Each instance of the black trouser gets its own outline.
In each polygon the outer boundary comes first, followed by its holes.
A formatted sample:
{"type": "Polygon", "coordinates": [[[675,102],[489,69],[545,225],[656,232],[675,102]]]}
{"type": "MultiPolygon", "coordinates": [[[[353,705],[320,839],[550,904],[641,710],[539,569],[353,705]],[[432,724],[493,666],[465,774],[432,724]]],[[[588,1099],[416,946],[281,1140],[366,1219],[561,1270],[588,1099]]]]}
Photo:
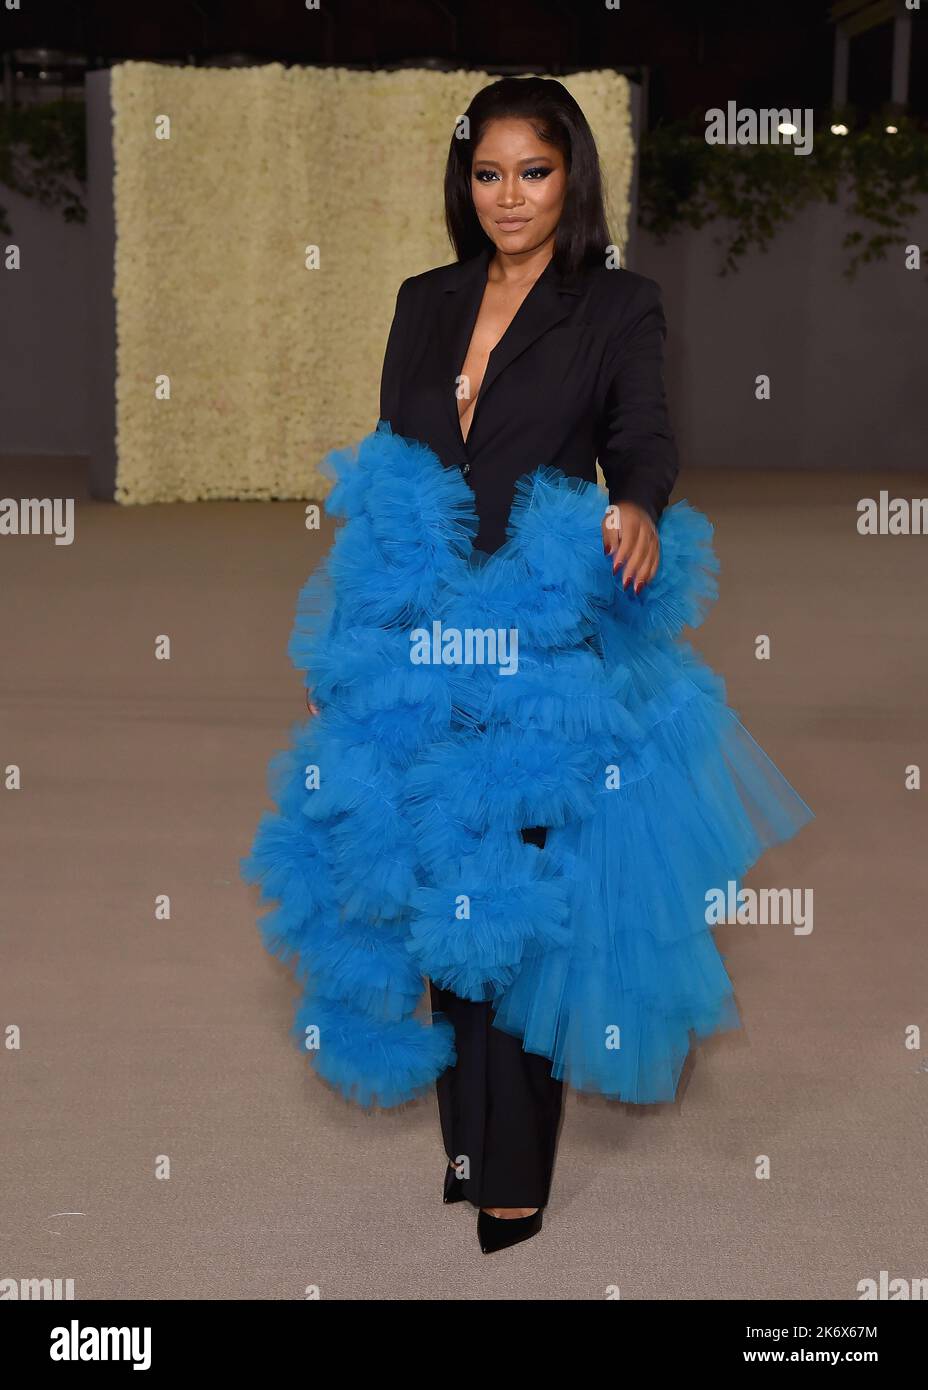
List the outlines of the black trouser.
{"type": "MultiPolygon", "coordinates": [[[[563,1084],[551,1077],[549,1058],[523,1051],[521,1039],[492,1026],[493,1009],[491,1003],[468,1001],[430,983],[432,1011],[444,1013],[454,1027],[458,1061],[438,1078],[437,1089],[442,1135],[447,1156],[456,1163],[466,1157],[470,1175],[462,1180],[464,1196],[478,1207],[544,1207],[548,1200],[562,1102],[563,1084]]],[[[523,830],[523,839],[543,848],[546,831],[543,827],[523,830]]]]}

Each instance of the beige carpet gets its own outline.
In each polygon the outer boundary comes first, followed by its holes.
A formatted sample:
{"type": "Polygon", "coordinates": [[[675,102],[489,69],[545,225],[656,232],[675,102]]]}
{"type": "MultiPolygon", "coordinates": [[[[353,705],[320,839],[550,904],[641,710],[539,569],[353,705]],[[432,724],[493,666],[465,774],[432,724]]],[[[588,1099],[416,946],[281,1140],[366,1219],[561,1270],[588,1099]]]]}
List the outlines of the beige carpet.
{"type": "MultiPolygon", "coordinates": [[[[884,487],[911,498],[925,489],[918,477],[690,474],[678,490],[716,521],[723,595],[697,645],[728,681],[730,703],[818,815],[798,839],[768,856],[748,884],[814,890],[814,932],[800,937],[784,926],[724,927],[719,934],[746,1026],[698,1049],[676,1105],[637,1109],[569,1095],[550,1207],[539,1239],[489,1258],[479,1254],[472,1208],[440,1203],[443,1156],[432,1098],[397,1114],[362,1115],[316,1081],[288,1036],[294,985],[259,944],[254,893],[236,873],[263,805],[266,760],[303,712],[301,683],[284,654],[297,589],[330,540],[307,534],[298,504],[201,504],[128,509],[82,501],[71,547],[43,538],[0,538],[4,610],[1,766],[20,765],[23,790],[2,793],[3,919],[0,1027],[21,1029],[21,1049],[3,1048],[1,1278],[74,1278],[77,1298],[302,1299],[313,1286],[327,1299],[604,1299],[617,1286],[623,1299],[851,1299],[865,1277],[928,1277],[924,1164],[928,1131],[928,968],[926,964],[926,793],[904,790],[904,767],[926,761],[926,537],[859,538],[854,503],[884,487]],[[771,636],[772,661],[754,659],[756,634],[771,636]],[[923,1028],[923,1051],[905,1050],[905,1029],[923,1028]],[[158,634],[171,636],[171,661],[153,659],[158,634]],[[154,918],[159,894],[170,895],[171,920],[154,918]],[[770,1179],[754,1176],[761,1155],[770,1156],[770,1179]]],[[[30,460],[4,466],[0,496],[73,494],[82,470],[30,460]]]]}

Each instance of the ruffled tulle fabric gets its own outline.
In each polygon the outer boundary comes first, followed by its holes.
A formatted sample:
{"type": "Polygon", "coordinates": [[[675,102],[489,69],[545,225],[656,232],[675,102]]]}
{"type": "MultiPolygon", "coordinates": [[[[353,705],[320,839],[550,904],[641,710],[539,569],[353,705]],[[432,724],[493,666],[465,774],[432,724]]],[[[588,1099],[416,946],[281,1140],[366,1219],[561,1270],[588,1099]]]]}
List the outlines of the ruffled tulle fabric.
{"type": "Polygon", "coordinates": [[[291,966],[303,989],[293,1033],[323,1078],[361,1106],[395,1106],[419,1096],[455,1058],[451,1024],[421,1016],[423,975],[466,999],[491,1001],[495,1026],[522,1038],[525,1049],[550,1057],[553,1075],[582,1090],[642,1104],[672,1099],[692,1040],[740,1025],[729,978],[706,921],[707,894],[740,880],[766,849],[793,836],[813,815],[727,706],[724,684],[680,635],[701,622],[717,591],[711,524],[685,501],[666,509],[659,524],[662,552],[659,574],[639,595],[623,590],[602,550],[599,525],[607,502],[601,489],[543,465],[518,482],[505,545],[490,557],[472,547],[478,524],[471,489],[424,445],[400,437],[381,421],[376,432],[325,461],[333,482],[326,510],[343,521],[328,559],[301,591],[289,655],[308,676],[322,713],[293,727],[289,749],[272,760],[268,787],[277,810],[264,814],[242,871],[271,909],[260,924],[265,946],[291,966]],[[517,644],[499,651],[463,640],[466,634],[516,634],[517,644]],[[523,827],[548,826],[543,849],[522,840],[523,827]]]}

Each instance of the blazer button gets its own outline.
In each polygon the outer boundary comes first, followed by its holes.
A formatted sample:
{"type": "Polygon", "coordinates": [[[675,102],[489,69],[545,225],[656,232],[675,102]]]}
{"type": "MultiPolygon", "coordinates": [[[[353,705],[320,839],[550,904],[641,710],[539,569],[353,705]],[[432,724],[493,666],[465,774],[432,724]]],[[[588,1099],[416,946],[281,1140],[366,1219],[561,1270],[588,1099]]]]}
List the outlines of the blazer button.
{"type": "Polygon", "coordinates": [[[462,475],[467,476],[471,470],[471,466],[469,462],[465,462],[462,467],[462,475]]]}

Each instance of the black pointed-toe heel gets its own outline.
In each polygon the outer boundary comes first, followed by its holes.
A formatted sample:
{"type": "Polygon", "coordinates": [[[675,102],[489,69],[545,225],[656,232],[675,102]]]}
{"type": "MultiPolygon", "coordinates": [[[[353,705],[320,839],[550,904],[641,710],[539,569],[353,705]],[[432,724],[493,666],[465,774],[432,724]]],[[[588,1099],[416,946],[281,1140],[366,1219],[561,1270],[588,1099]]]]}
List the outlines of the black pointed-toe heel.
{"type": "Polygon", "coordinates": [[[457,1177],[455,1168],[449,1163],[444,1180],[443,1201],[446,1204],[465,1200],[465,1195],[463,1191],[463,1180],[457,1177]]]}
{"type": "Polygon", "coordinates": [[[515,1245],[536,1235],[542,1228],[542,1209],[540,1208],[530,1216],[509,1219],[494,1217],[480,1209],[477,1226],[479,1244],[483,1253],[488,1254],[515,1245]]]}

